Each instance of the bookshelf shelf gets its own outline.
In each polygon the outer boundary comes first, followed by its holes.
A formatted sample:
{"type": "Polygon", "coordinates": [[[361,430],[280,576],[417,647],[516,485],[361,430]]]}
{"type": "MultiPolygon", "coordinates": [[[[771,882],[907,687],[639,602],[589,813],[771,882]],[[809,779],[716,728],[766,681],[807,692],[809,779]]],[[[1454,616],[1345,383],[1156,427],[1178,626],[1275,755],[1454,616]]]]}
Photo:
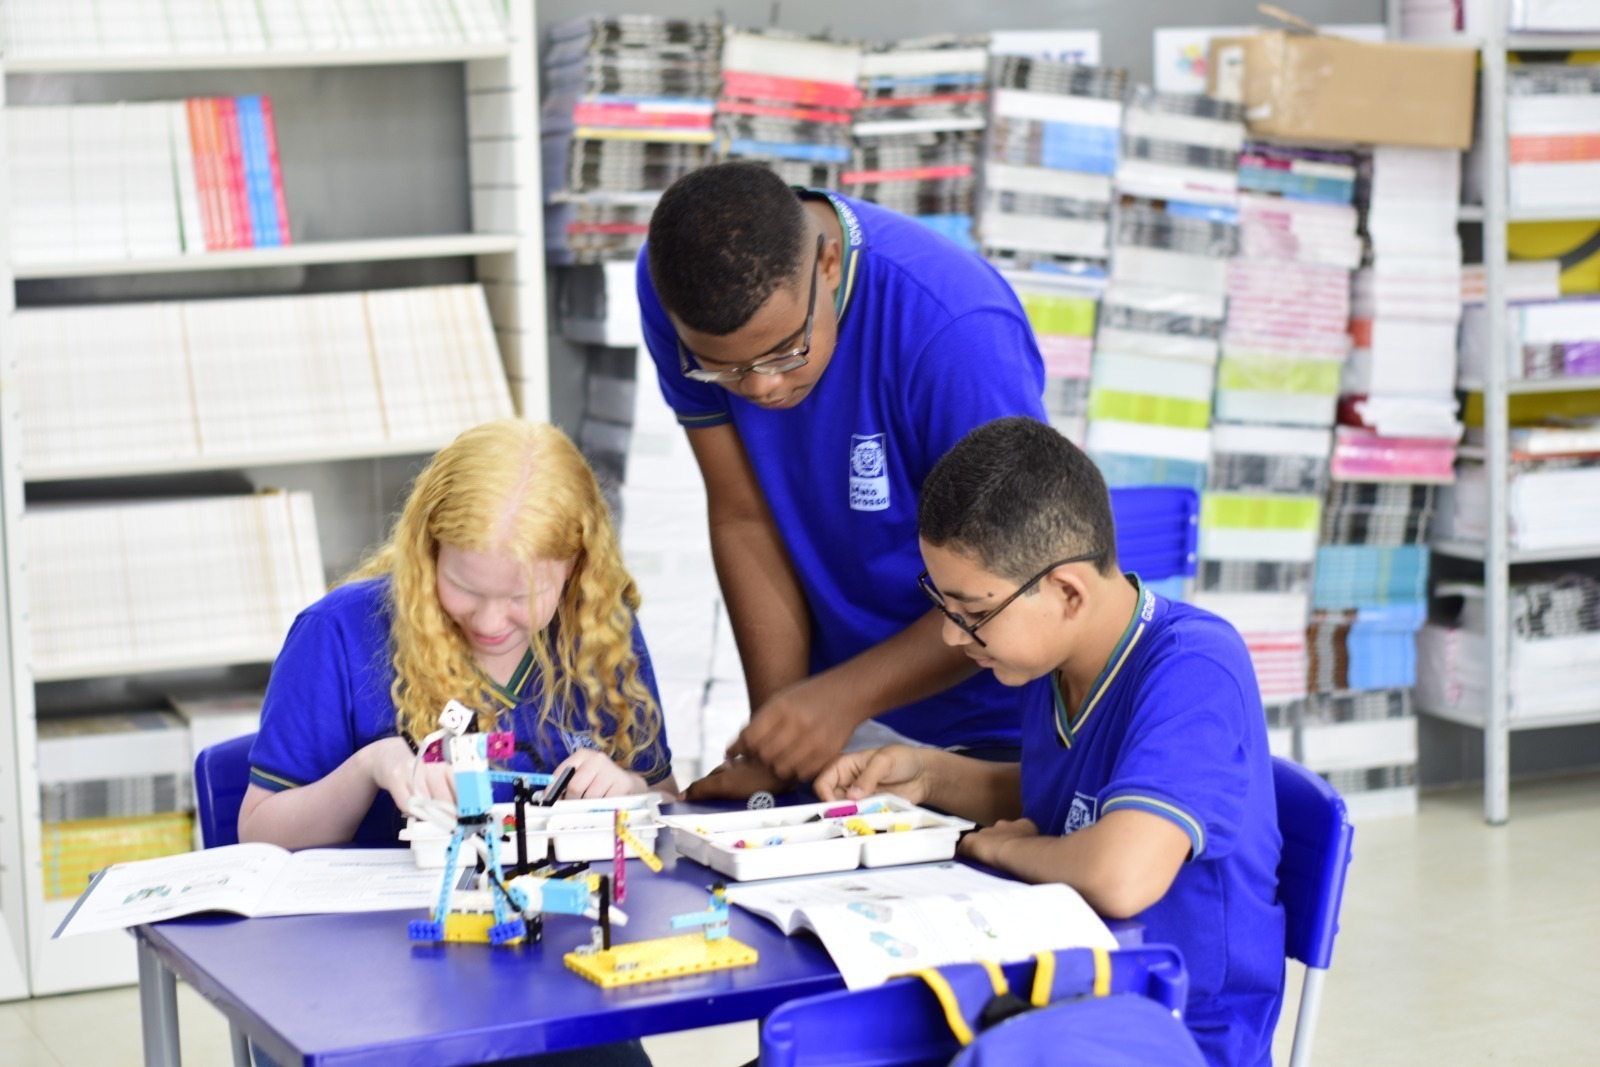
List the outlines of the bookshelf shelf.
{"type": "Polygon", "coordinates": [[[1463,204],[1458,206],[1457,218],[1459,222],[1474,223],[1480,223],[1484,221],[1485,213],[1482,205],[1472,204],[1463,204]]]}
{"type": "MultiPolygon", "coordinates": [[[[1575,711],[1527,716],[1512,715],[1508,721],[1507,728],[1511,730],[1521,730],[1583,725],[1600,723],[1600,708],[1589,708],[1575,711]]],[[[1473,708],[1441,708],[1419,703],[1418,710],[1428,715],[1480,729],[1484,728],[1485,722],[1481,709],[1473,708]]]]}
{"type": "Polygon", "coordinates": [[[254,269],[336,263],[348,263],[457,257],[515,252],[519,238],[514,235],[482,234],[456,234],[349,241],[311,242],[272,248],[250,249],[144,259],[86,260],[13,265],[12,274],[17,279],[69,278],[254,269]]]}
{"type": "Polygon", "coordinates": [[[103,678],[137,674],[151,674],[247,664],[271,663],[279,652],[276,643],[235,648],[202,654],[99,661],[70,667],[35,669],[33,677],[36,682],[54,682],[103,678]]]}
{"type": "Polygon", "coordinates": [[[17,57],[6,60],[5,71],[9,74],[71,74],[184,72],[206,70],[245,70],[283,68],[314,68],[461,62],[482,59],[505,59],[513,47],[508,41],[482,44],[455,44],[358,50],[274,51],[144,55],[87,55],[52,57],[17,57]]]}
{"type": "MultiPolygon", "coordinates": [[[[1508,562],[1512,565],[1580,560],[1600,556],[1600,544],[1554,549],[1528,550],[1508,549],[1508,562]]],[[[1484,542],[1449,539],[1440,539],[1430,543],[1434,551],[1453,558],[1483,562],[1487,553],[1484,542]]]]}
{"type": "Polygon", "coordinates": [[[1600,34],[1590,33],[1538,33],[1514,32],[1506,34],[1505,49],[1512,52],[1521,51],[1559,52],[1600,50],[1600,34]]]}
{"type": "Polygon", "coordinates": [[[1600,210],[1592,208],[1513,208],[1508,210],[1508,222],[1575,221],[1586,221],[1600,216],[1600,210]]]}
{"type": "Polygon", "coordinates": [[[61,482],[102,478],[131,477],[310,463],[319,463],[431,454],[449,443],[450,437],[393,442],[379,442],[341,447],[310,448],[302,450],[226,454],[139,463],[24,468],[24,478],[30,483],[61,482]]]}
{"type": "MultiPolygon", "coordinates": [[[[126,937],[50,940],[70,901],[47,899],[42,857],[49,835],[35,758],[39,719],[73,710],[95,711],[145,675],[261,676],[295,614],[385,535],[388,517],[423,459],[472,423],[514,411],[530,419],[550,418],[534,0],[427,0],[438,9],[490,13],[446,41],[439,22],[407,23],[428,5],[357,5],[379,28],[340,28],[347,51],[312,33],[272,38],[298,49],[226,51],[221,37],[162,54],[171,3],[119,0],[92,13],[124,20],[127,55],[90,55],[99,42],[61,43],[51,37],[0,57],[0,378],[0,557],[0,1001],[132,983],[137,960],[126,937]],[[169,241],[60,240],[61,219],[8,210],[41,186],[8,187],[14,164],[39,150],[40,111],[245,95],[270,97],[286,154],[286,209],[294,233],[353,238],[176,256],[169,241]],[[196,457],[195,425],[214,452],[196,457]],[[273,269],[333,265],[298,277],[273,269]]],[[[224,16],[322,15],[322,5],[239,5],[224,16]]],[[[112,201],[101,182],[73,208],[112,201]]],[[[30,9],[55,18],[54,0],[30,0],[30,9]]]]}
{"type": "MultiPolygon", "coordinates": [[[[1600,376],[1591,375],[1545,379],[1509,379],[1503,384],[1507,395],[1521,395],[1600,391],[1600,376]]],[[[1465,379],[1458,382],[1458,389],[1465,392],[1484,392],[1485,383],[1474,379],[1465,379]]]]}

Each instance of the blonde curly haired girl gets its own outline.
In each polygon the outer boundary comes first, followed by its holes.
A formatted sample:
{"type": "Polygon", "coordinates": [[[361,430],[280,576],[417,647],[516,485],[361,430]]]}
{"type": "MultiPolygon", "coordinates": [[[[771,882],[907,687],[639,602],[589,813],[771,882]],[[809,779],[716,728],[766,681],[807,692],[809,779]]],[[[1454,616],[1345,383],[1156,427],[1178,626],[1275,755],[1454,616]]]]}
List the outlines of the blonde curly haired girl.
{"type": "MultiPolygon", "coordinates": [[[[639,600],[593,474],[569,438],[551,426],[508,418],[471,428],[438,453],[417,477],[390,536],[339,586],[299,615],[275,664],[251,758],[251,782],[240,816],[240,840],[267,840],[291,848],[361,839],[393,840],[411,793],[412,746],[437,727],[440,710],[453,698],[475,709],[480,730],[511,730],[518,743],[511,770],[573,771],[568,797],[610,796],[653,789],[676,792],[656,687],[635,615],[639,600]]],[[[446,764],[428,764],[417,791],[448,799],[453,788],[446,764]]]]}

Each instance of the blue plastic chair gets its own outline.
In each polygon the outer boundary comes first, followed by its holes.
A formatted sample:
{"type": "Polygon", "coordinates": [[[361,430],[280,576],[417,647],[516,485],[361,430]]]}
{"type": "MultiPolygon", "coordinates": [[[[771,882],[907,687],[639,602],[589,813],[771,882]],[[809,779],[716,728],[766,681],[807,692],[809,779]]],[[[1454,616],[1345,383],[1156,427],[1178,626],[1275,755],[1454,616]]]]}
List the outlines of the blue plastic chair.
{"type": "Polygon", "coordinates": [[[1194,490],[1185,487],[1118,487],[1109,490],[1114,522],[1119,566],[1125,571],[1137,572],[1143,581],[1159,581],[1167,578],[1192,576],[1197,568],[1197,549],[1200,497],[1194,490]]]}
{"type": "MultiPolygon", "coordinates": [[[[938,1001],[924,980],[906,976],[867,990],[833,992],[792,1000],[780,1006],[762,1023],[759,1067],[916,1067],[947,1064],[961,1049],[938,1001]]],[[[1187,1000],[1188,977],[1177,949],[1163,944],[1110,952],[1112,992],[1141,994],[1172,1012],[1181,1012],[1187,1000]]],[[[1056,951],[1055,1000],[1088,993],[1093,990],[1094,966],[1090,949],[1056,951]]],[[[1002,967],[1012,990],[1025,994],[1031,985],[1035,964],[1030,960],[1002,967]]]]}
{"type": "Polygon", "coordinates": [[[1309,1062],[1324,980],[1330,964],[1354,836],[1343,799],[1324,779],[1295,762],[1273,756],[1273,774],[1283,846],[1278,873],[1280,899],[1286,914],[1286,956],[1306,965],[1305,978],[1295,1026],[1290,1067],[1302,1067],[1309,1062]]]}
{"type": "Polygon", "coordinates": [[[256,734],[252,733],[207,747],[197,755],[194,774],[199,822],[204,847],[209,848],[238,843],[238,816],[249,782],[249,756],[256,734]]]}

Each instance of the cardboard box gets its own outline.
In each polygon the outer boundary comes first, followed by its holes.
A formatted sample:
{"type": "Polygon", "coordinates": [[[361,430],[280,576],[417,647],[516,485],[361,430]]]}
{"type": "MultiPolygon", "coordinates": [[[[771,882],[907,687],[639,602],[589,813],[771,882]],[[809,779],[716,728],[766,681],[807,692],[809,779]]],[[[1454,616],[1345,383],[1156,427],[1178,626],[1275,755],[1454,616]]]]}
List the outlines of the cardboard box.
{"type": "Polygon", "coordinates": [[[1266,30],[1251,37],[1213,40],[1210,51],[1208,93],[1244,103],[1249,130],[1254,134],[1290,139],[1468,149],[1473,137],[1477,55],[1474,49],[1393,43],[1371,43],[1336,37],[1266,30]]]}

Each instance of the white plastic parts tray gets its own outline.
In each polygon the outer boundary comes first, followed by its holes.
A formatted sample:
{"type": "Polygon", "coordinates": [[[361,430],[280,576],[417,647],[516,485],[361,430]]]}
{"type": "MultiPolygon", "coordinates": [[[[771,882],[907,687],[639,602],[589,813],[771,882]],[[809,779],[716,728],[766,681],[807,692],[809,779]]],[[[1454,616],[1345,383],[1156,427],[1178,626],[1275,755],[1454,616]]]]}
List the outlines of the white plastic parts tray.
{"type": "Polygon", "coordinates": [[[671,827],[678,852],[737,881],[744,881],[946,860],[954,855],[959,835],[975,823],[923,809],[892,795],[877,795],[854,803],[855,812],[829,816],[828,812],[851,806],[848,802],[825,802],[768,809],[697,815],[660,815],[661,824],[671,827]],[[859,833],[863,825],[873,833],[859,833]]]}
{"type": "MultiPolygon", "coordinates": [[[[527,849],[530,860],[545,857],[550,839],[554,838],[556,859],[563,863],[610,860],[614,854],[614,813],[619,807],[629,813],[628,830],[652,852],[661,824],[659,817],[660,795],[653,793],[589,800],[560,800],[548,808],[532,804],[525,806],[527,849]]],[[[410,844],[416,865],[421,868],[442,868],[451,834],[431,824],[412,818],[398,836],[410,844]]],[[[502,863],[516,862],[516,841],[510,830],[515,810],[514,803],[494,804],[491,817],[503,830],[499,843],[502,863]]],[[[637,858],[638,852],[630,844],[624,849],[627,858],[637,858]]]]}

